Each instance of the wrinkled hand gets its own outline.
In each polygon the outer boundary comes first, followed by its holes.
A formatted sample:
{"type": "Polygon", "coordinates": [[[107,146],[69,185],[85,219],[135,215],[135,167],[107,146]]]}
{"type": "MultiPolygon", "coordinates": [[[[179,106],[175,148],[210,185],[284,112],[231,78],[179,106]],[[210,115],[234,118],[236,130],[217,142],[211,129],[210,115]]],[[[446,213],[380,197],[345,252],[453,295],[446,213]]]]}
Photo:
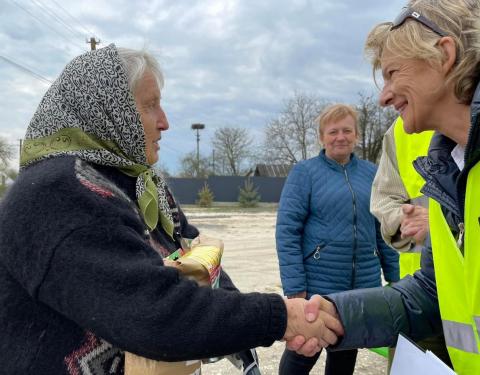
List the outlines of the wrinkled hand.
{"type": "Polygon", "coordinates": [[[428,208],[416,205],[404,204],[402,207],[403,216],[400,227],[401,237],[404,238],[412,237],[416,244],[422,244],[425,239],[428,232],[429,225],[428,224],[428,208]]]}
{"type": "MultiPolygon", "coordinates": [[[[288,350],[298,351],[298,353],[307,356],[313,356],[317,351],[318,346],[318,342],[317,338],[313,337],[307,341],[303,335],[298,335],[286,342],[286,346],[288,350]]],[[[288,299],[299,298],[306,299],[307,295],[307,291],[303,291],[298,293],[286,296],[288,299]]],[[[307,309],[308,302],[306,306],[307,309]]]]}
{"type": "Polygon", "coordinates": [[[323,348],[336,343],[339,336],[344,334],[343,328],[340,322],[334,305],[327,300],[319,296],[314,296],[308,301],[301,299],[290,299],[285,301],[287,308],[288,316],[287,329],[284,338],[287,342],[287,348],[305,356],[312,356],[323,348]]]}

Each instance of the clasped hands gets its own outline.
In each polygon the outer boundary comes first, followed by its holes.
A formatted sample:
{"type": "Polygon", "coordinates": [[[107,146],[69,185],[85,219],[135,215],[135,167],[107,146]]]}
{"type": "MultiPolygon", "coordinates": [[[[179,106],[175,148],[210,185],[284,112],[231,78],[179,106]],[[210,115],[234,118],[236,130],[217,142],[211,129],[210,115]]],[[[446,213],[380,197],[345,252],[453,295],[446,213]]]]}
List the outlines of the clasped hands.
{"type": "Polygon", "coordinates": [[[429,228],[428,217],[428,208],[417,205],[408,204],[404,204],[402,207],[402,212],[403,214],[400,227],[401,238],[407,238],[411,237],[416,244],[422,244],[427,234],[429,228]]]}
{"type": "Polygon", "coordinates": [[[337,342],[339,336],[344,334],[343,327],[339,319],[335,305],[317,294],[309,300],[302,298],[285,299],[288,314],[287,327],[284,337],[288,349],[296,352],[305,356],[312,356],[324,348],[337,342]]]}

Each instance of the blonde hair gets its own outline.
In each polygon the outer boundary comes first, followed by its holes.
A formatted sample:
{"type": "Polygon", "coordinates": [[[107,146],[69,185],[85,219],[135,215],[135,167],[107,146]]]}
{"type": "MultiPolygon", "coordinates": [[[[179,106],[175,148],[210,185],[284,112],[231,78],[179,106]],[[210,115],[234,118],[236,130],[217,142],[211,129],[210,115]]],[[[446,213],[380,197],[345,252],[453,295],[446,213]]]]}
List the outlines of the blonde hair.
{"type": "Polygon", "coordinates": [[[319,135],[323,135],[323,131],[325,127],[328,123],[336,122],[350,116],[354,119],[355,125],[355,130],[356,134],[359,134],[358,123],[358,114],[357,110],[353,107],[349,105],[343,104],[334,104],[326,107],[321,113],[315,120],[319,127],[319,135]]]}
{"type": "MultiPolygon", "coordinates": [[[[410,0],[408,6],[437,24],[450,37],[455,41],[456,49],[456,61],[449,75],[448,80],[454,82],[455,96],[463,103],[468,105],[471,101],[480,76],[480,2],[476,0],[410,0]]],[[[382,54],[387,50],[402,58],[420,59],[428,62],[433,66],[440,66],[444,59],[442,51],[437,45],[439,35],[415,20],[406,19],[406,23],[391,31],[392,22],[381,23],[374,27],[368,36],[365,45],[365,54],[370,57],[373,66],[374,76],[376,70],[380,69],[382,54]]]]}

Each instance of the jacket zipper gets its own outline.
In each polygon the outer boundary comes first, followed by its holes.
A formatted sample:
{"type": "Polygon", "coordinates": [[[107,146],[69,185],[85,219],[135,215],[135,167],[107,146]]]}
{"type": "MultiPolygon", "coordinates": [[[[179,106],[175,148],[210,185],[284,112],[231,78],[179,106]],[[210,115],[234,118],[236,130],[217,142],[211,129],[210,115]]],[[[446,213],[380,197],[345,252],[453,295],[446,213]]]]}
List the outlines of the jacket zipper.
{"type": "Polygon", "coordinates": [[[355,285],[356,262],[357,242],[357,218],[356,199],[354,191],[349,180],[348,174],[346,168],[343,166],[344,173],[347,184],[352,196],[353,210],[353,247],[352,268],[352,272],[351,289],[354,289],[355,285]]]}
{"type": "Polygon", "coordinates": [[[463,247],[464,235],[465,227],[463,222],[462,222],[458,224],[459,232],[457,243],[458,248],[463,252],[463,247]]]}
{"type": "Polygon", "coordinates": [[[321,245],[317,245],[314,251],[311,252],[308,256],[303,259],[306,260],[313,256],[315,260],[321,259],[320,258],[321,245]]]}

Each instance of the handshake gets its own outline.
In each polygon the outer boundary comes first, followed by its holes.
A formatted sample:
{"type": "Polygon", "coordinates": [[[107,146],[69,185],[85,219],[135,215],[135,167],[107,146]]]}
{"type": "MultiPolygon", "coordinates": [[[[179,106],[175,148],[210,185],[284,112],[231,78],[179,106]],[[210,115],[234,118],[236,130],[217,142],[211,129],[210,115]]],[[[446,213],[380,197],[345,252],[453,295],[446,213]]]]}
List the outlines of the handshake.
{"type": "Polygon", "coordinates": [[[312,356],[324,348],[337,342],[339,336],[344,335],[344,330],[337,313],[336,307],[329,301],[318,295],[314,295],[309,301],[303,298],[294,298],[285,300],[288,315],[287,326],[283,339],[286,341],[287,348],[305,356],[312,356]]]}

